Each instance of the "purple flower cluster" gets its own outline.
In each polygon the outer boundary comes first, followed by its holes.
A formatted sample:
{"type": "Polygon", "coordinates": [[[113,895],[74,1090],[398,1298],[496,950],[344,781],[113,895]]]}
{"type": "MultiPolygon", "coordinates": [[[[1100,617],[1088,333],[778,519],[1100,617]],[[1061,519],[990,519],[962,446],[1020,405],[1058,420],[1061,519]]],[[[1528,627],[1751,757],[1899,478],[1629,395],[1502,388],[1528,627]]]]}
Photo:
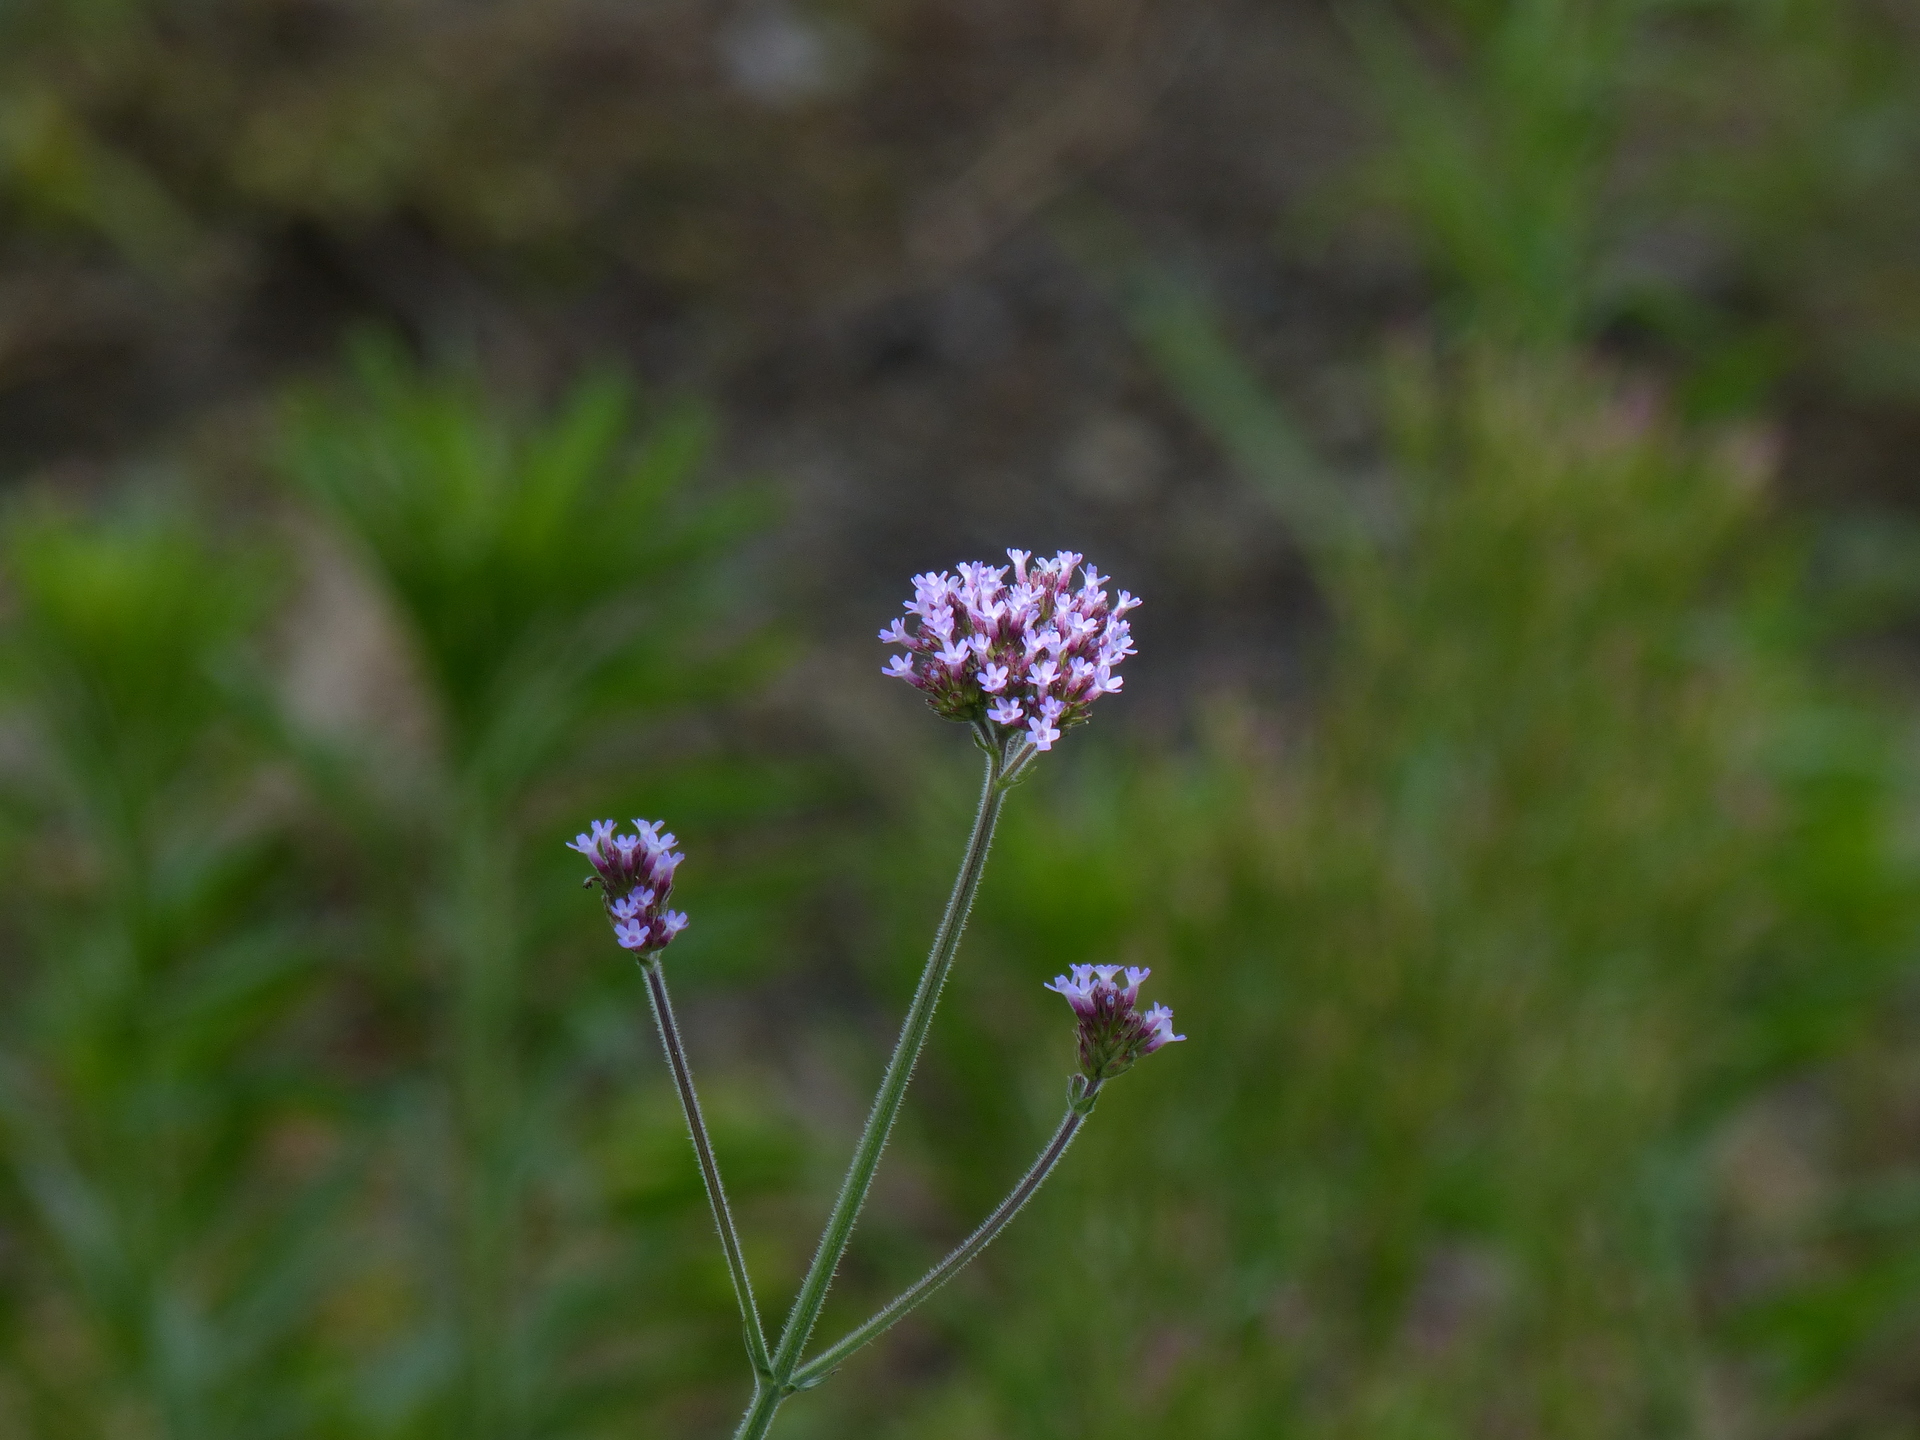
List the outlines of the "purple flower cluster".
{"type": "Polygon", "coordinates": [[[688,923],[685,914],[664,908],[671,894],[675,872],[685,856],[672,850],[677,837],[661,833],[662,822],[634,821],[636,835],[616,835],[614,820],[593,821],[590,834],[581,834],[567,847],[587,857],[596,874],[588,883],[599,883],[618,945],[643,957],[663,950],[688,923]]]}
{"type": "Polygon", "coordinates": [[[1083,566],[1083,556],[1064,550],[1050,560],[1032,561],[1029,552],[1010,549],[1011,570],[973,561],[958,565],[958,575],[931,572],[913,577],[915,597],[879,639],[906,647],[882,671],[924,691],[934,711],[954,721],[989,721],[1003,740],[1023,729],[1036,750],[1048,751],[1064,729],[1083,721],[1095,699],[1122,689],[1116,669],[1133,650],[1126,613],[1141,603],[1123,589],[1112,603],[1094,566],[1084,565],[1082,585],[1073,586],[1073,572],[1083,566]]]}
{"type": "Polygon", "coordinates": [[[1077,965],[1044,987],[1066,997],[1078,1020],[1079,1055],[1084,1076],[1090,1081],[1101,1081],[1124,1072],[1139,1059],[1185,1037],[1172,1033],[1172,1010],[1158,1003],[1143,1014],[1137,1010],[1140,984],[1151,972],[1145,968],[1126,967],[1124,985],[1116,983],[1122,967],[1077,965]]]}

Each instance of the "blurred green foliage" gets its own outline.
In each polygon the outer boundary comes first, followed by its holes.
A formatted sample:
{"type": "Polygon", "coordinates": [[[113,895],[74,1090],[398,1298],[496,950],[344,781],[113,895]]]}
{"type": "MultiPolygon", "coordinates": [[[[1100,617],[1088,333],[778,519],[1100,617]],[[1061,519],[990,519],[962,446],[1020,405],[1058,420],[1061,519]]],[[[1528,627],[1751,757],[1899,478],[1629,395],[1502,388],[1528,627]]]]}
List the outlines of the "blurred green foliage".
{"type": "MultiPolygon", "coordinates": [[[[785,1420],[794,1435],[1707,1433],[1730,1405],[1754,1425],[1872,1385],[1920,1299],[1920,1234],[1896,1120],[1920,901],[1899,710],[1823,675],[1819,593],[1765,508],[1765,451],[1670,419],[1647,391],[1588,361],[1474,346],[1440,360],[1411,349],[1381,372],[1402,483],[1393,527],[1322,561],[1336,635],[1312,725],[1280,729],[1228,710],[1187,753],[1089,741],[1016,797],[897,1165],[927,1187],[930,1207],[881,1208],[861,1234],[836,1304],[848,1319],[990,1203],[1058,1106],[1068,1027],[1037,981],[1078,960],[1146,962],[1193,1038],[1118,1087],[1073,1161],[979,1271],[785,1420]],[[955,1363],[926,1371],[896,1358],[937,1349],[955,1363]]],[[[19,511],[9,527],[8,693],[20,727],[7,786],[22,994],[7,1027],[7,1423],[25,1434],[692,1435],[721,1428],[739,1387],[729,1299],[674,1110],[644,1049],[634,990],[562,862],[563,818],[659,789],[681,764],[669,717],[763,675],[728,560],[758,504],[691,489],[699,427],[589,379],[547,413],[519,413],[371,346],[344,387],[299,396],[283,427],[299,526],[240,538],[177,513],[19,511]],[[332,546],[402,637],[414,722],[316,720],[284,683],[300,645],[338,633],[275,574],[332,546]]],[[[966,781],[958,742],[892,824],[847,831],[802,873],[851,865],[876,926],[861,963],[889,1004],[951,860],[966,781]]],[[[791,1280],[829,1172],[762,1078],[708,1075],[769,1290],[791,1280]]],[[[779,785],[756,810],[675,791],[712,842],[778,821],[779,785]]],[[[775,948],[780,930],[734,928],[730,942],[775,948]]]]}
{"type": "MultiPolygon", "coordinates": [[[[363,345],[349,398],[307,397],[289,418],[288,470],[362,559],[407,635],[435,744],[399,794],[355,807],[372,825],[363,853],[399,862],[367,883],[387,967],[409,987],[429,1069],[391,1116],[390,1142],[408,1162],[422,1274],[408,1325],[391,1337],[389,1405],[400,1433],[506,1436],[548,1431],[594,1406],[597,1383],[571,1373],[577,1356],[594,1345],[615,1287],[640,1284],[641,1262],[630,1240],[585,1260],[603,1194],[555,1194],[581,1122],[569,1114],[598,1066],[532,981],[554,888],[528,890],[524,840],[551,837],[551,819],[526,811],[567,768],[592,765],[597,730],[616,724],[643,745],[645,720],[753,667],[738,645],[715,644],[716,555],[756,517],[750,504],[692,501],[686,491],[705,439],[697,414],[661,416],[637,439],[631,396],[611,377],[582,382],[549,418],[500,416],[474,381],[426,379],[389,347],[363,345]]],[[[350,783],[368,768],[336,754],[329,773],[350,783]]]]}
{"type": "MultiPolygon", "coordinates": [[[[1913,385],[1912,179],[1920,146],[1912,25],[1897,8],[1824,0],[1436,0],[1350,12],[1381,138],[1355,191],[1386,213],[1429,270],[1437,305],[1373,370],[1381,481],[1365,489],[1309,448],[1197,287],[1130,259],[1122,295],[1150,364],[1296,533],[1329,616],[1311,706],[1281,716],[1220,699],[1193,708],[1188,742],[1082,734],[1013,798],[948,1004],[825,1330],[884,1300],[999,1197],[1058,1113],[1070,1027],[1040,982],[1077,961],[1147,963],[1190,1039],[1116,1085],[1064,1170],[978,1268],[781,1420],[783,1436],[1054,1437],[1889,1436],[1911,1434],[1920,1298],[1920,873],[1909,687],[1850,661],[1912,613],[1914,546],[1898,530],[1809,523],[1779,502],[1767,416],[1788,370],[1864,395],[1913,385]],[[1768,304],[1692,292],[1671,257],[1703,232],[1768,304]]],[[[778,513],[756,488],[713,480],[705,412],[644,399],[610,371],[541,404],[369,340],[268,425],[273,504],[227,514],[184,487],[14,504],[0,551],[0,924],[11,1003],[0,1010],[0,1436],[384,1439],[720,1435],[746,1390],[731,1297],[632,972],[611,949],[560,845],[592,814],[663,813],[685,838],[691,931],[676,950],[709,1109],[772,1319],[795,1280],[961,840],[969,748],[938,725],[907,773],[881,775],[737,738],[788,649],[749,546],[778,513]]],[[[686,276],[755,264],[597,186],[605,170],[545,132],[560,113],[668,190],[725,171],[734,132],[664,125],[626,82],[531,93],[523,80],[583,33],[517,6],[348,8],[324,44],[274,5],[20,5],[0,19],[0,190],[22,234],[73,227],[171,278],[215,284],[237,229],[411,212],[452,233],[577,259],[590,238],[686,276]]],[[[787,173],[820,137],[796,122],[796,152],[756,147],[745,173],[787,173]]]]}
{"type": "MultiPolygon", "coordinates": [[[[503,412],[470,377],[427,378],[386,344],[365,345],[347,386],[299,395],[285,421],[285,466],[312,515],[291,539],[260,528],[218,539],[189,513],[87,517],[28,508],[8,527],[9,689],[24,729],[11,789],[27,1002],[11,1012],[4,1110],[20,1234],[8,1348],[27,1434],[571,1434],[680,1367],[703,1309],[727,1337],[725,1280],[687,1239],[700,1236],[698,1183],[649,1157],[683,1146],[676,1112],[619,1100],[638,1036],[606,966],[595,983],[554,984],[554,946],[577,958],[583,929],[551,807],[568,786],[618,767],[631,785],[699,758],[648,727],[754,678],[766,647],[738,615],[742,587],[719,562],[767,508],[749,489],[697,499],[689,484],[705,448],[697,412],[659,411],[637,429],[635,401],[611,377],[583,381],[548,415],[503,412]],[[271,582],[300,546],[352,557],[365,593],[406,643],[395,694],[365,716],[287,702],[286,658],[340,641],[323,601],[271,582]]],[[[768,1121],[740,1132],[777,1182],[787,1161],[768,1121]]]]}
{"type": "Polygon", "coordinates": [[[26,512],[9,529],[6,555],[16,609],[8,638],[8,672],[42,762],[9,793],[34,842],[19,851],[13,886],[26,965],[11,1013],[2,1097],[21,1266],[8,1317],[22,1423],[29,1434],[91,1435],[123,1413],[154,1415],[170,1434],[247,1435],[298,1431],[299,1410],[285,1406],[327,1255],[339,1242],[326,1228],[345,1156],[327,1145],[275,1146],[278,1127],[325,1124],[328,1086],[287,1045],[315,1003],[320,961],[278,806],[259,789],[261,753],[225,686],[262,602],[260,565],[217,550],[178,517],[124,516],[97,525],[53,512],[26,512]]]}

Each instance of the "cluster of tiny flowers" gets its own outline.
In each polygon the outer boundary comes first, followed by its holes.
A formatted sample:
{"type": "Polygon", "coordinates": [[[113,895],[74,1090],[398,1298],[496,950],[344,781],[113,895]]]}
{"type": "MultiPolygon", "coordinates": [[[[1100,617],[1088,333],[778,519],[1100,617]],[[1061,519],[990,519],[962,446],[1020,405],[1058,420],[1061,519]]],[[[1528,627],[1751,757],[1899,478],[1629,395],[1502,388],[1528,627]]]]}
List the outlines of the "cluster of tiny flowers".
{"type": "Polygon", "coordinates": [[[1048,751],[1064,729],[1084,720],[1093,701],[1122,687],[1116,668],[1133,650],[1126,613],[1141,603],[1123,589],[1112,603],[1094,566],[1085,565],[1077,589],[1072,578],[1085,557],[1064,550],[1050,560],[1032,561],[1028,551],[1008,550],[1012,570],[976,562],[960,563],[957,575],[931,572],[913,577],[915,597],[879,639],[906,647],[883,670],[925,692],[934,711],[956,721],[989,720],[1004,737],[1023,728],[1037,750],[1048,751]]]}
{"type": "Polygon", "coordinates": [[[1124,1072],[1139,1059],[1185,1037],[1172,1033],[1173,1011],[1158,1003],[1144,1013],[1137,1011],[1140,984],[1150,973],[1148,969],[1129,967],[1124,970],[1125,984],[1116,983],[1122,967],[1077,965],[1044,987],[1066,997],[1078,1020],[1079,1055],[1083,1074],[1090,1081],[1101,1081],[1124,1072]]]}
{"type": "Polygon", "coordinates": [[[685,914],[663,908],[670,897],[675,873],[685,855],[672,851],[677,837],[661,833],[662,822],[634,821],[637,834],[618,836],[614,820],[592,822],[590,834],[581,834],[567,847],[585,856],[596,873],[588,883],[598,883],[620,947],[641,955],[662,951],[688,923],[685,914]]]}

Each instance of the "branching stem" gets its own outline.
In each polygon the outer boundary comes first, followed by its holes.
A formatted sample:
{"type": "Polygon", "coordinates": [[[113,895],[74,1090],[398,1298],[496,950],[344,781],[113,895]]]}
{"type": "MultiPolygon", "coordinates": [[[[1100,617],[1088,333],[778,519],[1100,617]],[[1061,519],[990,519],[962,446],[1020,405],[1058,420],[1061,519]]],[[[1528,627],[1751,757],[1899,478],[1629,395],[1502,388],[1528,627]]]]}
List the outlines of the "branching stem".
{"type": "Polygon", "coordinates": [[[975,730],[986,756],[986,773],[972,832],[955,884],[884,1077],[812,1263],[802,1283],[772,1359],[770,1374],[764,1375],[735,1440],[763,1440],[780,1405],[799,1386],[795,1378],[801,1354],[824,1305],[832,1278],[849,1242],[929,1030],[938,999],[951,967],[984,867],[1004,797],[1007,747],[982,724],[975,730]]]}
{"type": "Polygon", "coordinates": [[[1049,1143],[1021,1181],[969,1237],[922,1278],[853,1332],[795,1372],[792,1383],[803,1389],[823,1379],[859,1349],[889,1329],[985,1249],[1035,1193],[1061,1159],[1089,1115],[1100,1085],[1096,1080],[1085,1089],[1078,1104],[1071,1106],[1049,1143]]]}

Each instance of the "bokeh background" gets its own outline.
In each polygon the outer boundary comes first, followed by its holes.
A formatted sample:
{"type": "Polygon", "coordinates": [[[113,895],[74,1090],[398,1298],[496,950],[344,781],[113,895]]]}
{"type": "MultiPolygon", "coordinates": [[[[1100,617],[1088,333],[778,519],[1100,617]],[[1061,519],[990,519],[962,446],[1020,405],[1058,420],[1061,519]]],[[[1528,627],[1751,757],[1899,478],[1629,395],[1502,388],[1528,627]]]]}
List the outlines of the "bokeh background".
{"type": "Polygon", "coordinates": [[[0,1435],[38,1440],[512,1440],[725,1435],[747,1392],[732,1300],[634,968],[613,948],[564,842],[592,815],[665,815],[688,851],[673,977],[766,1307],[777,1321],[807,1259],[957,860],[976,777],[969,741],[882,676],[873,640],[918,571],[1014,546],[1082,549],[1146,600],[1127,686],[1014,797],[928,1057],[820,1334],[850,1325],[967,1231],[1025,1165],[1060,1111],[1072,1034],[1044,980],[1073,962],[1145,963],[1190,1038],[1115,1084],[1064,1170],[982,1263],[779,1421],[781,1436],[932,1440],[1902,1437],[1920,1427],[1920,10],[1885,0],[9,0],[0,37],[0,1435]]]}

